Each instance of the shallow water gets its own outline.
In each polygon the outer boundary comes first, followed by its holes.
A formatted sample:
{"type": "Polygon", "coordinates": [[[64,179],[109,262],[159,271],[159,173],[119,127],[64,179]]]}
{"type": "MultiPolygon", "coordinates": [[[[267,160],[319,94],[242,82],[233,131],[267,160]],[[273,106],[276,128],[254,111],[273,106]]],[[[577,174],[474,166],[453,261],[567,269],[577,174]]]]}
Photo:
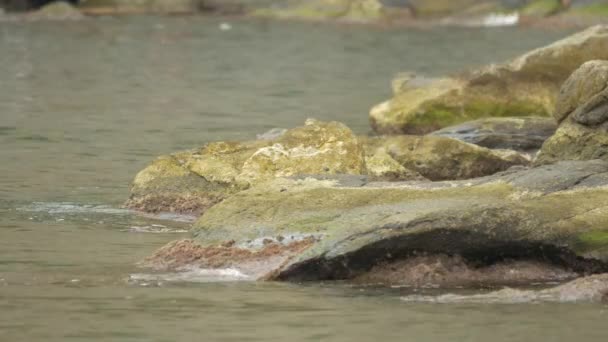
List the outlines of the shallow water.
{"type": "Polygon", "coordinates": [[[567,34],[559,31],[439,29],[415,30],[267,22],[233,21],[231,31],[219,30],[220,21],[197,17],[181,18],[134,17],[117,19],[103,18],[75,23],[0,23],[0,300],[0,341],[288,341],[367,341],[374,338],[426,341],[491,340],[606,341],[608,307],[592,304],[547,304],[507,305],[485,304],[436,304],[403,302],[400,297],[417,293],[410,289],[357,288],[339,284],[303,285],[236,281],[228,274],[211,274],[199,271],[178,275],[150,275],[133,264],[170,240],[185,236],[188,224],[185,217],[143,218],[120,208],[133,175],[156,155],[220,139],[249,139],[271,128],[300,125],[307,117],[342,120],[359,133],[368,132],[367,108],[388,97],[390,76],[399,71],[408,70],[437,75],[478,64],[503,60],[567,34]]]}

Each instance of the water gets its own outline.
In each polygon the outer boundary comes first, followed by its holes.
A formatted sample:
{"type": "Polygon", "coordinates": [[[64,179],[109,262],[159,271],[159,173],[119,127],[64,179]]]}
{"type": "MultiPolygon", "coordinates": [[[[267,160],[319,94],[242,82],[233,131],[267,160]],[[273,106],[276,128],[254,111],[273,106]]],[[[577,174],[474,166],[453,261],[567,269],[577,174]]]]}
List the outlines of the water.
{"type": "Polygon", "coordinates": [[[368,341],[372,339],[415,341],[534,341],[606,341],[608,308],[594,304],[533,304],[523,305],[406,303],[399,298],[414,292],[410,289],[357,288],[341,284],[304,284],[252,283],[224,274],[211,274],[195,270],[179,275],[151,275],[134,264],[168,241],[186,236],[188,217],[145,218],[120,208],[133,175],[156,155],[195,146],[217,139],[250,139],[273,127],[294,127],[309,117],[342,120],[360,134],[368,131],[367,108],[388,97],[390,76],[406,69],[436,76],[486,62],[503,60],[567,34],[559,31],[536,31],[507,28],[482,30],[460,29],[415,30],[271,22],[230,21],[231,30],[222,29],[218,20],[192,17],[135,17],[118,19],[102,18],[76,23],[0,23],[0,341],[368,341]]]}

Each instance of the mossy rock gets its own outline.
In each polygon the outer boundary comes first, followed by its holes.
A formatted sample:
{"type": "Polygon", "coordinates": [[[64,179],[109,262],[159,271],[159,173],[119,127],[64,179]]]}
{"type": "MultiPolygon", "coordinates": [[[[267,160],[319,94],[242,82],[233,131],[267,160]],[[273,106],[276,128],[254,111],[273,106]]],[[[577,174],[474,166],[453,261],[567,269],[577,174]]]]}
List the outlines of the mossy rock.
{"type": "Polygon", "coordinates": [[[474,178],[488,175],[505,170],[514,165],[525,165],[529,163],[528,159],[516,153],[508,155],[450,138],[435,136],[422,136],[400,135],[396,136],[375,137],[362,139],[367,155],[387,154],[405,169],[413,171],[430,180],[449,180],[474,178]]]}
{"type": "Polygon", "coordinates": [[[545,142],[535,161],[536,165],[547,164],[562,160],[579,160],[602,159],[608,160],[608,61],[589,61],[576,70],[564,84],[560,92],[560,96],[557,102],[558,106],[555,112],[555,118],[561,123],[556,133],[545,142]]]}
{"type": "Polygon", "coordinates": [[[81,20],[86,17],[76,8],[70,3],[61,1],[52,2],[42,7],[35,11],[26,14],[25,19],[28,20],[57,20],[61,21],[66,20],[81,20]]]}
{"type": "Polygon", "coordinates": [[[250,186],[273,178],[305,174],[329,175],[340,174],[351,174],[360,175],[366,173],[365,156],[357,138],[349,128],[339,122],[322,122],[310,119],[304,125],[287,131],[276,139],[239,142],[211,142],[199,149],[180,152],[157,159],[135,177],[127,207],[150,212],[167,211],[190,212],[199,213],[226,197],[250,186]],[[189,204],[178,204],[186,201],[189,204]],[[175,203],[171,203],[171,199],[175,199],[175,203]]]}
{"type": "Polygon", "coordinates": [[[184,13],[193,13],[198,12],[204,8],[205,0],[86,0],[79,3],[78,6],[83,12],[91,14],[122,14],[145,13],[171,13],[175,14],[184,13]]]}
{"type": "Polygon", "coordinates": [[[587,1],[580,3],[575,1],[571,6],[567,12],[566,15],[585,17],[599,17],[608,16],[608,1],[603,0],[596,0],[592,1],[587,1]]]}
{"type": "Polygon", "coordinates": [[[534,0],[527,5],[521,9],[521,14],[529,16],[547,16],[555,14],[564,9],[561,0],[534,0]]]}
{"type": "Polygon", "coordinates": [[[501,1],[485,0],[434,0],[430,1],[426,0],[409,0],[408,2],[417,18],[439,18],[449,16],[484,14],[498,11],[504,8],[502,5],[501,1]]]}
{"type": "Polygon", "coordinates": [[[350,279],[378,264],[400,259],[417,252],[456,254],[478,261],[495,258],[539,258],[566,266],[577,272],[595,272],[608,270],[608,187],[608,163],[604,161],[571,161],[530,169],[518,170],[469,181],[410,183],[368,183],[354,187],[329,179],[276,179],[236,194],[208,210],[194,225],[194,240],[202,246],[212,246],[227,241],[240,248],[259,248],[266,239],[276,241],[313,238],[314,244],[275,269],[269,269],[266,278],[290,280],[350,279]]]}
{"type": "Polygon", "coordinates": [[[430,82],[418,82],[411,85],[407,82],[401,82],[398,89],[404,89],[391,99],[372,108],[370,112],[370,121],[375,131],[382,133],[427,133],[448,126],[476,119],[487,117],[548,116],[554,112],[556,99],[559,88],[572,72],[586,61],[597,59],[608,59],[608,26],[595,26],[545,47],[534,50],[521,56],[506,64],[487,66],[472,72],[456,76],[437,79],[430,82]]]}
{"type": "Polygon", "coordinates": [[[211,182],[184,167],[174,156],[163,156],[158,158],[137,174],[131,187],[131,195],[125,206],[132,209],[153,213],[164,212],[176,212],[192,214],[199,214],[225,197],[227,193],[232,191],[228,185],[211,182]]]}
{"type": "Polygon", "coordinates": [[[372,22],[398,19],[403,17],[407,17],[411,14],[407,8],[386,7],[380,0],[301,0],[288,2],[282,6],[279,4],[265,8],[256,9],[250,13],[254,16],[284,19],[294,19],[318,21],[336,20],[354,22],[372,22]]]}

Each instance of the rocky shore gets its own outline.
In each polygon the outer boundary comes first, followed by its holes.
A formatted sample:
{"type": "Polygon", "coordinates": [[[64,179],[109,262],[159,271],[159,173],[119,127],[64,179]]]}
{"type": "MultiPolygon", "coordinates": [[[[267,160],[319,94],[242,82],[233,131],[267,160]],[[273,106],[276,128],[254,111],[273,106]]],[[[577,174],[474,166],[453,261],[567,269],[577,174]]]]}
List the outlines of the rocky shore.
{"type": "MultiPolygon", "coordinates": [[[[442,106],[442,116],[430,114],[414,95],[420,87],[436,87],[443,80],[402,84],[397,87],[400,105],[420,108],[403,118],[425,118],[418,121],[407,120],[390,130],[377,130],[382,133],[424,132],[451,124],[458,124],[424,135],[357,136],[344,124],[308,119],[303,126],[260,136],[258,140],[242,142],[212,142],[200,148],[160,157],[135,176],[127,208],[154,213],[169,211],[201,215],[193,226],[191,239],[171,242],[142,262],[141,266],[174,271],[190,267],[233,269],[250,279],[290,281],[345,281],[361,285],[371,285],[494,288],[575,280],[555,288],[537,291],[504,290],[469,298],[443,297],[436,301],[473,300],[503,301],[532,300],[603,300],[608,295],[608,159],[607,147],[608,133],[608,26],[595,26],[547,47],[535,50],[507,64],[487,67],[454,86],[450,81],[449,102],[463,104],[483,96],[484,110],[473,111],[480,106],[442,106]],[[412,126],[412,122],[424,122],[424,126],[412,126]],[[489,91],[499,87],[503,93],[489,91]]],[[[445,95],[427,97],[427,101],[446,102],[445,95]]],[[[424,298],[407,298],[403,300],[428,300],[424,298]]]]}
{"type": "Polygon", "coordinates": [[[60,1],[48,0],[0,0],[0,8],[14,15],[4,16],[14,19],[59,20],[72,19],[76,13],[87,16],[148,14],[159,15],[201,15],[240,16],[282,20],[319,21],[388,25],[423,26],[433,25],[484,26],[538,25],[547,27],[566,26],[580,27],[596,23],[605,23],[608,17],[608,2],[601,0],[484,0],[479,1],[463,0],[450,1],[444,0],[142,0],[75,0],[62,2],[63,6],[55,6],[60,1]]]}

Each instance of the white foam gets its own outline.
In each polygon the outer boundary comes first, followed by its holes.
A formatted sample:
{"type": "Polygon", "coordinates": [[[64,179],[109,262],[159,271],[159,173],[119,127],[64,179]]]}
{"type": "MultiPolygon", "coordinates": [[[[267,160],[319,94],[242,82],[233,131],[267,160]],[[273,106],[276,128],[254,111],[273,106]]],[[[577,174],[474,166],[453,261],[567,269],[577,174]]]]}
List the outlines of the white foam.
{"type": "Polygon", "coordinates": [[[127,215],[132,213],[132,211],[125,209],[114,208],[106,205],[85,205],[68,202],[34,202],[30,205],[17,208],[18,211],[35,212],[45,212],[51,214],[63,214],[86,213],[94,213],[118,215],[127,215]]]}
{"type": "Polygon", "coordinates": [[[520,19],[518,13],[513,13],[511,14],[490,14],[483,19],[482,25],[486,27],[495,27],[510,26],[514,26],[518,24],[520,19]]]}
{"type": "Polygon", "coordinates": [[[177,271],[178,272],[160,273],[136,273],[129,276],[128,281],[131,282],[146,286],[151,282],[188,282],[203,283],[240,281],[253,280],[251,277],[234,268],[212,269],[205,269],[192,267],[188,267],[177,271]]]}

